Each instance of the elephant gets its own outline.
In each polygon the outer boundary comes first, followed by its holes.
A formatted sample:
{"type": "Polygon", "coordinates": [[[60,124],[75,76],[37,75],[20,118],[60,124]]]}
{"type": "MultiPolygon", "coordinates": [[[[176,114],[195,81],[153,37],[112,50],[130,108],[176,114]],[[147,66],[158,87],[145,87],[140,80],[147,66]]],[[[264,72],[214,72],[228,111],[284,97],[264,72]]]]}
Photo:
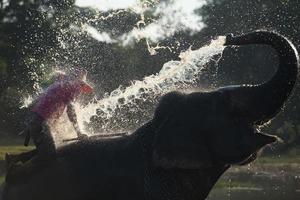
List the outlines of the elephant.
{"type": "Polygon", "coordinates": [[[16,184],[5,183],[3,189],[3,200],[84,200],[128,200],[170,200],[204,200],[220,176],[232,165],[243,165],[251,162],[257,158],[257,153],[267,145],[278,141],[276,136],[261,133],[259,127],[273,119],[284,106],[294,87],[297,77],[299,62],[298,54],[292,43],[286,38],[278,33],[259,30],[236,36],[230,35],[226,36],[225,46],[236,46],[256,44],[269,45],[277,51],[279,60],[279,65],[277,70],[270,80],[256,85],[237,85],[224,87],[211,91],[199,91],[188,93],[174,91],[162,96],[157,106],[152,119],[130,134],[119,137],[112,137],[74,142],[57,149],[57,158],[42,170],[36,173],[29,179],[16,184]]]}

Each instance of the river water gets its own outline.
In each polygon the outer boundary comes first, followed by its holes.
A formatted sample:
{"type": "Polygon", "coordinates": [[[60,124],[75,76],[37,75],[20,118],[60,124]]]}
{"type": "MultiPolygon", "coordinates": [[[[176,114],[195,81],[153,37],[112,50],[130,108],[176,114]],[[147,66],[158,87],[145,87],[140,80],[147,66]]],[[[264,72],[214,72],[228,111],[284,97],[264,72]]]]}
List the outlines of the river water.
{"type": "Polygon", "coordinates": [[[278,200],[300,200],[300,163],[286,164],[272,164],[262,165],[251,169],[243,167],[235,167],[227,172],[223,175],[209,195],[208,200],[278,200]]]}

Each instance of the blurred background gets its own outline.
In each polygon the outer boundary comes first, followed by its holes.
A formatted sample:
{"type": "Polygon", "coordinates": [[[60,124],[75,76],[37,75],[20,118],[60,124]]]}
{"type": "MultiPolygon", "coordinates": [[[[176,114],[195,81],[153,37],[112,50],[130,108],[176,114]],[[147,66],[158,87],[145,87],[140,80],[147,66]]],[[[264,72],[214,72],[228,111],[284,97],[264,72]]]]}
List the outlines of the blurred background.
{"type": "MultiPolygon", "coordinates": [[[[178,60],[179,53],[190,49],[197,49],[206,44],[212,39],[228,33],[240,34],[259,29],[275,31],[289,38],[300,51],[300,0],[254,0],[250,1],[236,0],[122,0],[20,0],[0,0],[0,182],[3,181],[3,154],[7,151],[24,151],[19,133],[24,127],[23,121],[28,109],[25,104],[51,82],[51,73],[55,70],[67,70],[75,66],[85,67],[89,71],[88,79],[96,89],[96,102],[120,86],[125,87],[131,84],[133,80],[141,80],[145,77],[159,72],[164,64],[171,60],[178,60]]],[[[298,84],[284,109],[263,131],[277,135],[283,139],[285,143],[267,148],[260,159],[248,166],[233,168],[222,177],[211,194],[209,199],[279,199],[300,199],[300,89],[298,84]]],[[[277,60],[276,53],[268,47],[248,46],[240,48],[225,49],[217,65],[208,68],[202,73],[200,83],[201,87],[214,88],[231,84],[259,83],[271,77],[277,68],[277,60]]],[[[152,116],[153,108],[149,108],[148,116],[152,116]]],[[[92,121],[96,125],[98,118],[94,117],[92,121]]],[[[138,125],[147,120],[146,116],[138,125]]]]}

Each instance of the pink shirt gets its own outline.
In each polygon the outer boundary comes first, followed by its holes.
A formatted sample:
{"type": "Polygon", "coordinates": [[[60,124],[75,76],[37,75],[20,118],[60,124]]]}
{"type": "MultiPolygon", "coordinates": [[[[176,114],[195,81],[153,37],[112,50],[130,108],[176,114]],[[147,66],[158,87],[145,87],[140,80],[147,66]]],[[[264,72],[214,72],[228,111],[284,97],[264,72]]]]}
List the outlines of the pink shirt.
{"type": "Polygon", "coordinates": [[[82,93],[88,94],[93,91],[92,87],[88,85],[88,84],[81,80],[65,80],[61,81],[57,81],[48,88],[47,88],[45,92],[39,96],[35,104],[31,110],[32,111],[38,114],[46,120],[51,119],[59,118],[63,113],[67,105],[82,93]]]}

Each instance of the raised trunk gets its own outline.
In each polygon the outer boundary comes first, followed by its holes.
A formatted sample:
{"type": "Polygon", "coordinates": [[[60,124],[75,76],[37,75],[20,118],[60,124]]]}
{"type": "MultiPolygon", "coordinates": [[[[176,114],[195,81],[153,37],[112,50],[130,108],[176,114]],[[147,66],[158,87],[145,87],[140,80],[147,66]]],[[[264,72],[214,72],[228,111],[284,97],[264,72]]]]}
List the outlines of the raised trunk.
{"type": "Polygon", "coordinates": [[[298,59],[298,52],[291,42],[286,38],[274,32],[261,31],[258,31],[235,37],[231,36],[227,36],[225,45],[236,45],[259,44],[271,45],[278,53],[279,63],[278,69],[274,76],[267,82],[257,85],[245,85],[223,88],[224,91],[228,91],[230,97],[234,112],[244,118],[256,124],[262,124],[271,119],[278,113],[291,93],[297,79],[298,67],[299,64],[298,59]]]}

